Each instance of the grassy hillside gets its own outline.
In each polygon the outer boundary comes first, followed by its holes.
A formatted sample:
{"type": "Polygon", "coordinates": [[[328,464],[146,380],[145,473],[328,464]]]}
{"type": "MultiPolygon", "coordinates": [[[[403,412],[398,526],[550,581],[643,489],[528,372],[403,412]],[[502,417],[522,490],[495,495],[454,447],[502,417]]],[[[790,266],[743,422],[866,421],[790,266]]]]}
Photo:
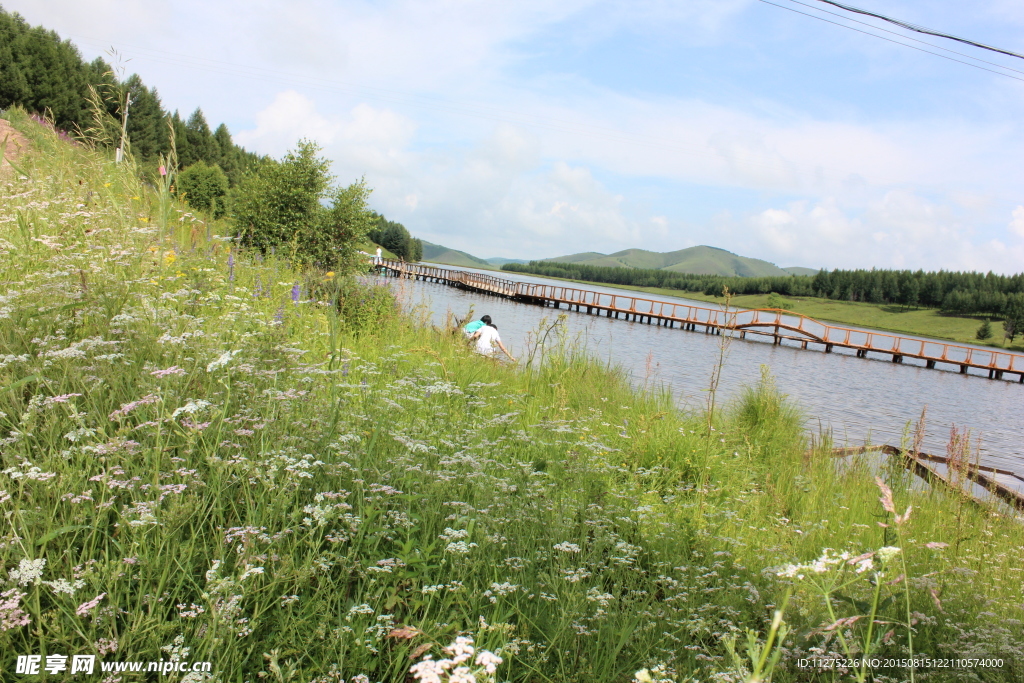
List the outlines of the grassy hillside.
{"type": "Polygon", "coordinates": [[[486,259],[487,262],[493,266],[500,267],[507,263],[526,263],[529,261],[522,259],[512,259],[500,257],[495,257],[486,259]]]}
{"type": "MultiPolygon", "coordinates": [[[[213,671],[167,678],[183,682],[395,683],[418,680],[595,683],[767,680],[773,674],[745,655],[748,636],[781,656],[772,681],[836,680],[834,670],[799,667],[811,655],[1000,657],[1002,666],[975,670],[978,680],[1022,680],[1024,528],[995,507],[911,485],[900,470],[858,460],[839,467],[826,450],[807,447],[799,412],[775,392],[769,374],[737,404],[713,415],[680,413],[665,394],[632,388],[621,374],[560,345],[557,325],[543,350],[519,350],[530,366],[511,367],[468,353],[457,331],[420,327],[398,309],[389,287],[294,271],[285,260],[236,251],[229,222],[208,224],[101,153],[70,145],[19,118],[35,149],[0,184],[0,512],[7,524],[0,532],[0,648],[8,671],[18,654],[97,656],[100,662],[210,661],[213,671]]],[[[907,670],[882,668],[857,679],[905,680],[907,670]]],[[[933,669],[929,681],[958,680],[959,671],[933,669]]]]}
{"type": "Polygon", "coordinates": [[[784,276],[790,273],[768,262],[757,259],[739,256],[725,250],[706,246],[698,246],[676,251],[660,253],[639,249],[630,249],[607,255],[591,252],[569,255],[546,260],[567,263],[583,263],[596,266],[637,268],[644,269],[661,269],[685,273],[748,277],[769,276],[784,276]]]}
{"type": "Polygon", "coordinates": [[[435,263],[457,266],[476,268],[492,269],[495,267],[485,260],[464,252],[424,241],[423,246],[423,260],[435,263]]]}
{"type": "Polygon", "coordinates": [[[787,267],[782,269],[790,274],[794,275],[805,276],[811,276],[816,275],[819,271],[819,269],[802,267],[787,267]]]}

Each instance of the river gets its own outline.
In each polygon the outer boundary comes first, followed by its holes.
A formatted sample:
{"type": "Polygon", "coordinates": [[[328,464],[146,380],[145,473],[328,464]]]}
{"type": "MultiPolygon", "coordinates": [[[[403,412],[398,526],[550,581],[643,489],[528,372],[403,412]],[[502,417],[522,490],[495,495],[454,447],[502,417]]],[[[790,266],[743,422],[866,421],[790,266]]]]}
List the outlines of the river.
{"type": "MultiPolygon", "coordinates": [[[[759,381],[761,365],[768,365],[780,391],[797,403],[807,416],[807,428],[813,435],[830,429],[836,445],[860,446],[866,443],[899,445],[907,424],[915,422],[927,407],[923,451],[944,456],[951,427],[970,429],[972,441],[979,440],[981,464],[1013,471],[1024,476],[1024,386],[1015,381],[991,380],[984,376],[960,374],[953,365],[949,371],[878,359],[864,359],[839,349],[831,353],[771,343],[770,339],[748,334],[747,340],[731,339],[728,343],[716,401],[725,404],[759,381]]],[[[506,346],[519,359],[535,344],[539,327],[565,313],[568,336],[593,356],[621,367],[637,385],[659,385],[670,389],[681,407],[696,409],[704,407],[712,372],[720,355],[723,337],[712,335],[525,304],[429,282],[381,278],[399,291],[406,306],[423,306],[434,324],[442,325],[449,313],[463,318],[472,305],[476,317],[490,313],[506,346]]],[[[715,304],[592,285],[577,285],[582,289],[706,307],[715,304]]],[[[458,268],[515,281],[564,286],[566,282],[508,272],[479,271],[469,268],[458,268]]]]}

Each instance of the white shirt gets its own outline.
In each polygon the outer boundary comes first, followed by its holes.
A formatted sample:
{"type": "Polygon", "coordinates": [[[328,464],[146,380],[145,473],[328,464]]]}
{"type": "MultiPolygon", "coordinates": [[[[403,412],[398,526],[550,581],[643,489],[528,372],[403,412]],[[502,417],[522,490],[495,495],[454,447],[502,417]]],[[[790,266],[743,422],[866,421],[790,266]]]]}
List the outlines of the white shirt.
{"type": "Polygon", "coordinates": [[[478,353],[486,355],[491,355],[495,353],[495,349],[494,342],[500,342],[500,337],[496,328],[486,325],[478,330],[479,336],[475,339],[476,345],[474,350],[478,353]]]}

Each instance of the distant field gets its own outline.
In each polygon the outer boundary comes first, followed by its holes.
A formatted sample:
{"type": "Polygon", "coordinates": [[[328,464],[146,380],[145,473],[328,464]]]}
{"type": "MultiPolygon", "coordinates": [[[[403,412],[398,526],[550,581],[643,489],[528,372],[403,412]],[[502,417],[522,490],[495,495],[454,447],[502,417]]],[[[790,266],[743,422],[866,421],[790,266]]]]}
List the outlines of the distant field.
{"type": "MultiPolygon", "coordinates": [[[[977,341],[975,334],[983,318],[949,316],[940,313],[937,309],[923,308],[905,310],[895,305],[837,301],[810,297],[784,297],[784,308],[819,320],[908,334],[924,336],[964,343],[978,344],[1016,351],[1024,351],[1024,339],[1019,337],[1012,345],[1004,344],[1001,322],[996,321],[992,323],[993,338],[986,342],[977,341]]],[[[638,287],[579,281],[571,282],[670,296],[683,297],[694,300],[722,304],[725,299],[694,292],[685,292],[673,289],[638,287]]],[[[768,308],[768,294],[735,296],[732,300],[734,306],[742,308],[768,308]]]]}

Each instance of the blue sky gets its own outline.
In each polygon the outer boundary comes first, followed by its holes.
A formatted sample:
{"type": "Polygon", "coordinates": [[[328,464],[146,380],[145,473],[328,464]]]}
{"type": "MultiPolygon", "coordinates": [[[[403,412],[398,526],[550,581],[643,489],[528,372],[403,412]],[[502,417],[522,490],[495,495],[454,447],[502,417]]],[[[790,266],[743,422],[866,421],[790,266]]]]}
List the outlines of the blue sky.
{"type": "MultiPolygon", "coordinates": [[[[279,156],[303,136],[318,140],[342,183],[365,175],[377,210],[406,224],[415,235],[485,257],[541,258],[578,251],[611,252],[635,246],[664,252],[703,243],[788,266],[937,268],[1024,272],[1024,83],[871,37],[755,0],[500,2],[473,0],[375,2],[178,0],[6,0],[3,5],[74,40],[88,59],[113,46],[170,107],[186,115],[200,105],[213,125],[224,120],[240,143],[257,152],[279,156]]],[[[973,3],[858,0],[858,6],[1018,52],[1024,52],[1024,2],[1000,0],[973,3]]],[[[771,2],[938,52],[907,36],[1024,72],[1024,62],[852,15],[898,36],[822,13],[837,10],[814,0],[771,2]]]]}

